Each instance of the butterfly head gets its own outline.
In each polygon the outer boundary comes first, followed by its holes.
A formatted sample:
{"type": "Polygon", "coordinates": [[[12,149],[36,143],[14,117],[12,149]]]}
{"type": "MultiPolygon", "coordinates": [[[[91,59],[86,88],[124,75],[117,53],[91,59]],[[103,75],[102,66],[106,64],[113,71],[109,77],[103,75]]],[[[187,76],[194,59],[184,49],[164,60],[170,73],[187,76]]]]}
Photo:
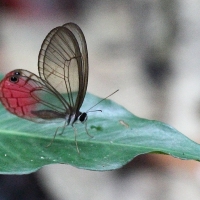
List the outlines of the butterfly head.
{"type": "Polygon", "coordinates": [[[87,113],[84,112],[80,114],[78,118],[78,120],[82,123],[84,123],[87,119],[87,113]]]}

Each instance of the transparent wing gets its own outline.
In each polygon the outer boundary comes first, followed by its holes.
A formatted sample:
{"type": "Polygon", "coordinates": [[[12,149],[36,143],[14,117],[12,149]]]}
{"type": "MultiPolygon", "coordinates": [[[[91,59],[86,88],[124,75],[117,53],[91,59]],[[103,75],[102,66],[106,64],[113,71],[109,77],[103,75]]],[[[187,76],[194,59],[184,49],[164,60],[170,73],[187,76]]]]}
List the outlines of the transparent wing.
{"type": "Polygon", "coordinates": [[[41,123],[52,121],[56,121],[63,120],[66,116],[68,114],[66,109],[62,101],[62,96],[59,96],[52,91],[41,81],[39,77],[32,73],[28,71],[24,70],[14,70],[6,75],[4,79],[0,83],[0,99],[5,108],[11,113],[23,118],[36,122],[43,122],[41,123]]]}
{"type": "Polygon", "coordinates": [[[68,98],[65,98],[66,104],[70,110],[75,112],[79,111],[84,99],[87,87],[88,77],[88,56],[86,43],[85,38],[80,28],[76,25],[72,23],[68,23],[60,27],[53,29],[46,37],[42,44],[38,59],[38,68],[41,79],[48,83],[53,89],[60,93],[66,93],[68,98]]]}

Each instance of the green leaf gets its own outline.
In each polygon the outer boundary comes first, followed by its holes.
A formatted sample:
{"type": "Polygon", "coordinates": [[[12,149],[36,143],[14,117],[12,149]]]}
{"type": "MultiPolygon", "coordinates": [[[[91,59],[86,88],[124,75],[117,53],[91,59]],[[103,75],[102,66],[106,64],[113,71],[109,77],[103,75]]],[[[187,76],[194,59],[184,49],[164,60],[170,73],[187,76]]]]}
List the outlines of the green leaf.
{"type": "MultiPolygon", "coordinates": [[[[178,158],[185,159],[199,160],[200,146],[196,143],[192,141],[170,126],[158,121],[148,120],[136,117],[121,106],[109,100],[106,100],[94,108],[103,110],[100,112],[89,112],[87,126],[89,134],[93,136],[92,138],[87,135],[83,124],[76,124],[77,134],[77,142],[80,153],[77,152],[74,136],[74,129],[70,126],[66,127],[63,135],[57,135],[51,146],[47,148],[46,147],[51,141],[57,127],[64,124],[38,124],[17,117],[9,113],[0,105],[0,174],[22,174],[34,172],[45,165],[57,163],[69,164],[76,167],[91,170],[113,170],[121,167],[138,155],[152,152],[159,153],[168,154],[178,158]]],[[[93,105],[101,100],[101,99],[88,93],[81,111],[87,111],[93,105]]]]}

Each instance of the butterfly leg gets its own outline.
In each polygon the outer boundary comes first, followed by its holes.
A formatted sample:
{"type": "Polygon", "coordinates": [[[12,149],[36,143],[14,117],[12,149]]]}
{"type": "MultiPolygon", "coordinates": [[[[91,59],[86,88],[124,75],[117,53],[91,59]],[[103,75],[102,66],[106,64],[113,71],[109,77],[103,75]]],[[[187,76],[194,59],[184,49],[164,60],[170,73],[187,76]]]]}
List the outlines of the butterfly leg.
{"type": "MultiPolygon", "coordinates": [[[[62,127],[58,127],[55,132],[53,138],[50,143],[45,147],[47,147],[51,146],[53,142],[54,141],[57,134],[59,128],[60,128],[62,127]]],[[[65,127],[67,123],[67,121],[65,121],[64,126],[62,128],[62,132],[58,134],[61,135],[62,135],[65,129],[65,127]]]]}
{"type": "Polygon", "coordinates": [[[77,136],[77,130],[72,124],[72,126],[74,130],[75,142],[77,151],[80,155],[80,152],[78,147],[77,138],[76,140],[77,136]]]}
{"type": "Polygon", "coordinates": [[[59,135],[62,135],[64,131],[67,124],[67,120],[66,120],[63,127],[62,128],[61,134],[60,132],[59,135]]]}
{"type": "Polygon", "coordinates": [[[88,136],[92,138],[95,136],[90,135],[87,128],[87,122],[85,122],[85,130],[88,136]]]}
{"type": "Polygon", "coordinates": [[[55,132],[52,140],[51,141],[46,147],[47,148],[52,145],[53,141],[54,141],[57,134],[58,130],[60,127],[58,127],[55,132]]]}

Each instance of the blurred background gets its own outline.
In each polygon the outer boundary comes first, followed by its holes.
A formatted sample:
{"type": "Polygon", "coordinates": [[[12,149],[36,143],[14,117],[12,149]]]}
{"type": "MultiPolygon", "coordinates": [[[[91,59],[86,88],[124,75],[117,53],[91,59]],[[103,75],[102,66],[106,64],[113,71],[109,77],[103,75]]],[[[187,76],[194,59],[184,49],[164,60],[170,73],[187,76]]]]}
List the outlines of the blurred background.
{"type": "MultiPolygon", "coordinates": [[[[37,74],[37,57],[43,40],[50,30],[67,22],[73,22],[78,24],[84,32],[88,46],[90,71],[89,76],[88,91],[103,98],[117,89],[120,91],[110,98],[120,104],[139,117],[159,120],[171,125],[196,142],[200,142],[200,77],[200,0],[101,0],[42,0],[0,0],[0,73],[4,74],[16,68],[27,69],[37,74]]],[[[198,162],[190,161],[184,161],[163,155],[144,155],[138,157],[121,169],[110,172],[94,172],[77,169],[66,165],[53,165],[44,167],[35,174],[19,176],[0,175],[0,200],[56,199],[61,200],[144,200],[148,199],[161,200],[189,199],[198,200],[200,195],[200,166],[198,162]]]]}

